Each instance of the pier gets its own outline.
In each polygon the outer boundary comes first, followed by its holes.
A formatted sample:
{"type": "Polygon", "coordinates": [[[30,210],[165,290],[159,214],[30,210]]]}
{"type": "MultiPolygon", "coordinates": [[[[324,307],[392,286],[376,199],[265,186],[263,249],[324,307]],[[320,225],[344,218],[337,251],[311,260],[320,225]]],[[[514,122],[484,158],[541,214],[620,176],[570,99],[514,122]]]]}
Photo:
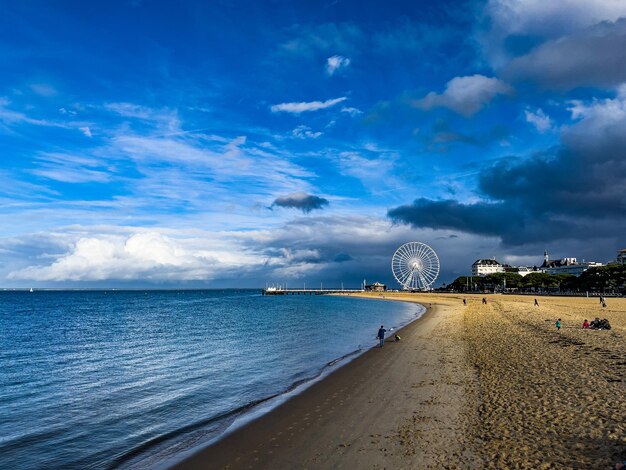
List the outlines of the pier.
{"type": "Polygon", "coordinates": [[[322,295],[338,293],[360,293],[365,292],[361,289],[343,289],[339,288],[335,289],[288,289],[269,287],[262,290],[262,295],[322,295]]]}

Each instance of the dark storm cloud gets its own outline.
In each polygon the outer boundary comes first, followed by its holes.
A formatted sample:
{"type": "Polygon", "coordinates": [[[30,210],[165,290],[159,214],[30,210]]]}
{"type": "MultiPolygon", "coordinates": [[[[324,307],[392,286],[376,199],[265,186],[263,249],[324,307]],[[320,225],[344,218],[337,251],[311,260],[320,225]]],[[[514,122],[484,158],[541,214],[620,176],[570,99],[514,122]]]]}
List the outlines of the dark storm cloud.
{"type": "Polygon", "coordinates": [[[614,23],[604,22],[594,26],[582,32],[544,43],[526,54],[511,61],[502,71],[502,76],[511,81],[531,80],[546,88],[561,89],[570,89],[581,86],[592,86],[611,87],[626,81],[626,19],[620,19],[614,23]]]}
{"type": "Polygon", "coordinates": [[[447,229],[460,230],[465,232],[496,236],[500,234],[502,220],[506,218],[509,224],[520,218],[507,212],[507,208],[498,203],[486,203],[464,204],[454,200],[442,200],[436,201],[423,198],[419,198],[409,205],[400,206],[388,211],[388,216],[395,222],[405,222],[417,227],[430,227],[440,229],[447,229]]]}
{"type": "Polygon", "coordinates": [[[468,233],[498,237],[507,245],[522,245],[527,243],[571,239],[616,238],[626,231],[626,116],[621,110],[626,104],[623,97],[601,103],[596,103],[580,111],[584,116],[582,121],[563,132],[561,146],[528,158],[511,158],[499,161],[481,171],[478,180],[478,191],[484,198],[484,202],[462,203],[455,200],[433,200],[421,198],[410,204],[390,209],[387,214],[393,222],[409,224],[414,227],[458,230],[468,233]]]}
{"type": "Polygon", "coordinates": [[[334,262],[339,263],[343,262],[350,261],[353,259],[349,254],[345,253],[340,253],[334,258],[334,262]]]}
{"type": "Polygon", "coordinates": [[[328,200],[324,198],[303,193],[297,193],[279,197],[273,202],[271,207],[277,206],[278,207],[298,209],[305,213],[308,213],[316,209],[322,209],[329,204],[328,200]]]}

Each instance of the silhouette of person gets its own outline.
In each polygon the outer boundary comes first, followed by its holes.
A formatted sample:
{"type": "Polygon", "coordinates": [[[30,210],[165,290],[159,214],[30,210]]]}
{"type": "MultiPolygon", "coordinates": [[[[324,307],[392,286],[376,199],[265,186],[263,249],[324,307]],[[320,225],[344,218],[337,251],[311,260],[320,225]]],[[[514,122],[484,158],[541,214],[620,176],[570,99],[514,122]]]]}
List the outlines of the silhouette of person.
{"type": "Polygon", "coordinates": [[[382,348],[384,346],[384,342],[386,329],[385,330],[382,324],[378,332],[377,336],[379,340],[379,346],[382,348]]]}

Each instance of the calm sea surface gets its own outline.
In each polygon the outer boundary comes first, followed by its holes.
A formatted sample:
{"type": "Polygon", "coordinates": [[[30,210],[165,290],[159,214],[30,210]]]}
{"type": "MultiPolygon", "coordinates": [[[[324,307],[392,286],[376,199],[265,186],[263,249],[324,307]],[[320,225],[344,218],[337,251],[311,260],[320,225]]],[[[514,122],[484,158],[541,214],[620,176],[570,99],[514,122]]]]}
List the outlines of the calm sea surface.
{"type": "Polygon", "coordinates": [[[229,425],[259,410],[251,405],[260,402],[267,409],[286,392],[328,370],[330,363],[376,344],[374,338],[380,324],[397,328],[422,314],[421,306],[403,303],[317,296],[262,297],[258,291],[202,291],[64,291],[0,292],[0,469],[149,467],[220,435],[229,425]]]}

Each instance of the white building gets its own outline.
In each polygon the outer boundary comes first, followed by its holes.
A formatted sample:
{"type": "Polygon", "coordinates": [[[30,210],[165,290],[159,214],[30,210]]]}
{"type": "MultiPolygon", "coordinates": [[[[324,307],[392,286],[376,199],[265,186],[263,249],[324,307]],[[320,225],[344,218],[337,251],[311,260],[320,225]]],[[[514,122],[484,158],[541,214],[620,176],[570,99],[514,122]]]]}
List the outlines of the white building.
{"type": "Polygon", "coordinates": [[[549,274],[569,274],[579,276],[589,268],[603,266],[603,264],[598,262],[577,262],[577,258],[566,258],[555,260],[550,260],[546,250],[544,253],[544,262],[541,267],[542,270],[549,274]]]}
{"type": "Polygon", "coordinates": [[[603,263],[593,262],[583,262],[574,264],[560,266],[548,268],[547,267],[545,271],[549,274],[571,274],[576,276],[580,276],[583,272],[590,268],[603,266],[603,263]]]}
{"type": "Polygon", "coordinates": [[[497,261],[495,259],[480,259],[476,261],[472,264],[472,276],[484,276],[488,274],[497,273],[504,273],[505,269],[503,265],[497,261]]]}

